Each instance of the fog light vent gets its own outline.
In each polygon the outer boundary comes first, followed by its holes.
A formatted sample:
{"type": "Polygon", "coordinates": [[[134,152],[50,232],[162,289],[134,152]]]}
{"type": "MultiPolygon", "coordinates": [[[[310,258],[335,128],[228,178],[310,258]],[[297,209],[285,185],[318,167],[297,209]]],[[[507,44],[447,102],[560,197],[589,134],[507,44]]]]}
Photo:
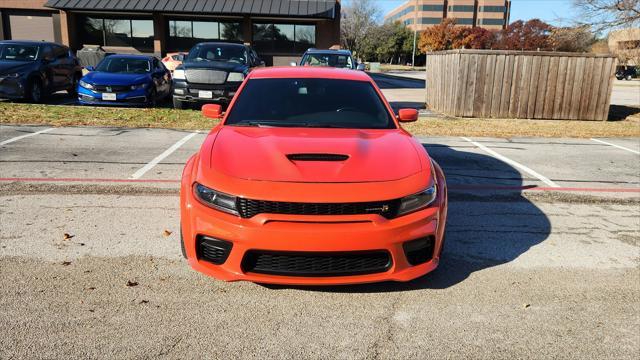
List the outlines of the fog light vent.
{"type": "Polygon", "coordinates": [[[197,239],[197,258],[217,265],[223,264],[227,260],[233,244],[230,242],[203,236],[199,236],[197,239]]]}
{"type": "Polygon", "coordinates": [[[408,262],[412,265],[417,265],[425,263],[432,259],[434,250],[435,240],[435,236],[431,236],[419,239],[406,242],[402,245],[408,262]]]}

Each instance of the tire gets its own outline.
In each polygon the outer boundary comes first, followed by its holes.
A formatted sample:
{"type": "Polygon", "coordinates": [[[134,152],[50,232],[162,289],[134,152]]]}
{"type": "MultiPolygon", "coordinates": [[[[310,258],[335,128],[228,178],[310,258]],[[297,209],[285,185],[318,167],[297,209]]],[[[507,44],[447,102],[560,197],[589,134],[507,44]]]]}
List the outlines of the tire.
{"type": "Polygon", "coordinates": [[[186,103],[178,99],[174,98],[173,99],[173,105],[174,109],[179,109],[181,110],[186,108],[186,103]]]}
{"type": "Polygon", "coordinates": [[[187,258],[184,241],[182,233],[182,229],[180,227],[180,244],[182,256],[186,259],[188,259],[187,258]]]}
{"type": "Polygon", "coordinates": [[[626,75],[625,78],[625,80],[630,81],[632,80],[632,75],[628,74],[630,75],[626,75]]]}
{"type": "Polygon", "coordinates": [[[625,77],[621,76],[616,75],[616,79],[619,80],[623,80],[624,78],[625,77]]]}
{"type": "Polygon", "coordinates": [[[151,107],[156,107],[157,105],[157,92],[155,88],[152,88],[149,94],[149,98],[148,105],[151,107]]]}
{"type": "Polygon", "coordinates": [[[28,101],[35,103],[41,103],[44,97],[44,91],[42,83],[39,79],[31,79],[28,84],[26,97],[28,101]]]}
{"type": "Polygon", "coordinates": [[[78,83],[80,79],[80,75],[75,73],[72,79],[71,87],[68,89],[67,90],[68,95],[73,97],[77,96],[77,89],[78,83]]]}

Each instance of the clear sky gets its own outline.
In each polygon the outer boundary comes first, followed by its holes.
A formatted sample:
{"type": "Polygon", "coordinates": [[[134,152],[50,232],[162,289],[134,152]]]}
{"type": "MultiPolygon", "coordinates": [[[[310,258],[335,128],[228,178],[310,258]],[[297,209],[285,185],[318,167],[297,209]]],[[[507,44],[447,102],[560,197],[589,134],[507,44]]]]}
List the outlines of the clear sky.
{"type": "MultiPolygon", "coordinates": [[[[574,16],[574,11],[572,8],[572,0],[512,0],[512,9],[510,21],[512,22],[520,19],[527,20],[537,18],[554,25],[561,25],[563,20],[567,24],[574,16]]],[[[382,10],[384,15],[394,8],[407,1],[405,0],[374,0],[382,10]]],[[[350,0],[343,0],[343,3],[348,3],[350,0]]]]}

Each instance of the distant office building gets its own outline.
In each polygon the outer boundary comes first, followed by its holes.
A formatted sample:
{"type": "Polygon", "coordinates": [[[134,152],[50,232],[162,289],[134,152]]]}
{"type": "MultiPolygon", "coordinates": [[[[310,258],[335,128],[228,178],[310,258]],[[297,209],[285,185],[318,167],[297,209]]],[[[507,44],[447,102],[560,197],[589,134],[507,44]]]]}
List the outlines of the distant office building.
{"type": "Polygon", "coordinates": [[[441,23],[443,19],[455,17],[457,24],[465,26],[477,26],[492,30],[499,30],[505,28],[509,21],[511,0],[409,0],[395,9],[385,16],[385,21],[399,21],[407,25],[410,29],[420,31],[430,27],[441,23]]]}

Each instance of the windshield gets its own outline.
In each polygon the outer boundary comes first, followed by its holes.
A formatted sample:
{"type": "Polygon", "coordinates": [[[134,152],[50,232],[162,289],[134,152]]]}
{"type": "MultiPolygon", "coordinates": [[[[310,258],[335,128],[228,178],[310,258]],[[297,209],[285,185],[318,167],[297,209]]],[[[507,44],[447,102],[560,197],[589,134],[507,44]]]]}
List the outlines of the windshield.
{"type": "Polygon", "coordinates": [[[151,71],[151,69],[149,61],[145,59],[140,59],[117,57],[108,57],[102,60],[98,65],[95,70],[100,72],[119,73],[147,73],[151,71]]]}
{"type": "Polygon", "coordinates": [[[352,68],[352,62],[351,57],[346,55],[330,54],[306,54],[302,61],[302,66],[322,66],[342,68],[352,68]]]}
{"type": "Polygon", "coordinates": [[[38,57],[40,47],[36,45],[28,45],[8,44],[0,45],[0,60],[23,61],[35,61],[38,57]]]}
{"type": "Polygon", "coordinates": [[[384,129],[395,128],[395,124],[383,101],[369,82],[346,80],[311,78],[304,79],[290,78],[281,79],[251,79],[240,93],[226,120],[225,125],[246,126],[304,127],[372,129],[384,129]]]}
{"type": "Polygon", "coordinates": [[[242,46],[201,44],[192,48],[185,61],[192,62],[209,62],[213,61],[228,62],[232,62],[242,64],[247,64],[247,54],[245,48],[242,46]]]}

